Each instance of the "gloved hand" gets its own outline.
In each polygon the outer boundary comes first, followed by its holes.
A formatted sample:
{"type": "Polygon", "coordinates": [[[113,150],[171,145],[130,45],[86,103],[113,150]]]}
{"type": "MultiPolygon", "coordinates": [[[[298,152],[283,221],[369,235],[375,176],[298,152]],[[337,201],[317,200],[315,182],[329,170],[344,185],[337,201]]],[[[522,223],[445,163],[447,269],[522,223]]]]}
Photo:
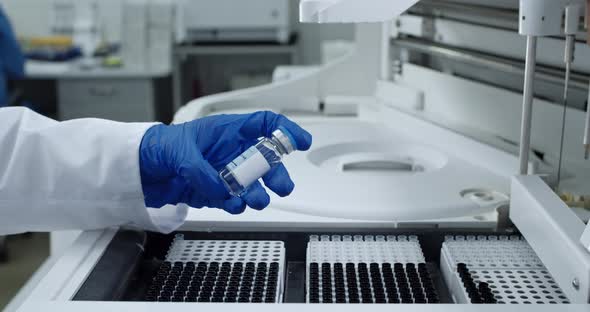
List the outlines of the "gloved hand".
{"type": "Polygon", "coordinates": [[[22,52],[19,44],[8,18],[0,5],[0,75],[6,75],[7,78],[14,79],[19,79],[25,77],[24,63],[25,65],[25,58],[22,52]]]}
{"type": "MultiPolygon", "coordinates": [[[[271,112],[258,112],[253,114],[237,115],[221,115],[208,117],[178,125],[157,125],[151,128],[145,133],[140,146],[140,169],[142,185],[146,206],[156,208],[169,204],[185,203],[194,208],[208,207],[213,208],[220,208],[232,214],[241,214],[247,206],[259,210],[266,208],[270,202],[270,197],[260,182],[253,183],[241,197],[231,196],[217,173],[234,159],[257,142],[258,137],[270,137],[273,131],[282,125],[290,132],[296,141],[298,150],[308,150],[312,142],[312,136],[296,124],[285,117],[271,112]]],[[[281,197],[287,196],[294,190],[294,185],[285,167],[281,164],[270,171],[263,177],[264,185],[281,197]]]]}

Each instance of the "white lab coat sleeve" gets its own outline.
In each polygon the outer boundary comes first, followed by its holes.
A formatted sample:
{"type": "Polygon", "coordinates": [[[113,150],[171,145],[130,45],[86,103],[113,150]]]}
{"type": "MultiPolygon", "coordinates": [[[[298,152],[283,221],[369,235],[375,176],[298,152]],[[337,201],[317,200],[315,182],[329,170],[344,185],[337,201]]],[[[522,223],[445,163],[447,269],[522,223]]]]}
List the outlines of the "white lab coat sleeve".
{"type": "Polygon", "coordinates": [[[183,205],[154,209],[145,207],[139,169],[139,147],[144,133],[154,123],[122,123],[97,119],[82,119],[58,122],[23,108],[0,108],[0,235],[30,231],[48,231],[72,229],[96,229],[124,225],[132,225],[148,230],[162,232],[172,232],[184,222],[188,208],[183,205]]]}

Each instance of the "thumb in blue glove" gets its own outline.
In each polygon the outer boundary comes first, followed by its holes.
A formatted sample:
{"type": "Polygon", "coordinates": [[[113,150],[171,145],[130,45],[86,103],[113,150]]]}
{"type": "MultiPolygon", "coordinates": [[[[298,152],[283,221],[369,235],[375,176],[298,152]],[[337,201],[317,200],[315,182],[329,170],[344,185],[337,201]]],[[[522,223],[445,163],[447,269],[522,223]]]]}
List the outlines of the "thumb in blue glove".
{"type": "MultiPolygon", "coordinates": [[[[309,133],[284,116],[268,112],[258,112],[253,114],[212,116],[179,125],[157,125],[147,130],[140,145],[140,169],[142,185],[146,206],[156,208],[166,205],[184,203],[195,208],[207,207],[220,208],[232,214],[242,213],[247,206],[259,210],[266,208],[270,202],[270,197],[260,182],[254,182],[241,197],[231,196],[217,173],[234,159],[256,143],[259,137],[270,137],[274,130],[283,127],[291,134],[299,150],[309,150],[313,139],[309,133]]],[[[275,167],[262,178],[265,186],[281,197],[288,196],[294,189],[294,184],[285,168],[282,164],[275,167]]]]}

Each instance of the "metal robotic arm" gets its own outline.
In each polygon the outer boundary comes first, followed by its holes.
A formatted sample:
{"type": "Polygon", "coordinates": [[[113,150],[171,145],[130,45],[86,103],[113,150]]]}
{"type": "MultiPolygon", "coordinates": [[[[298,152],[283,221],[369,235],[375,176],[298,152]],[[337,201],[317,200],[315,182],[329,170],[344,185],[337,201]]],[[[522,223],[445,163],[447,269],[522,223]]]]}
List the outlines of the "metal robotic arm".
{"type": "MultiPolygon", "coordinates": [[[[534,93],[534,77],[536,62],[537,37],[566,34],[566,43],[564,59],[566,70],[564,98],[564,107],[566,103],[570,68],[574,57],[575,35],[579,29],[580,17],[584,15],[587,0],[520,0],[519,33],[527,37],[527,45],[523,101],[523,109],[521,129],[520,164],[520,174],[527,174],[529,158],[532,115],[532,105],[534,93]]],[[[382,22],[389,21],[401,14],[420,0],[300,0],[300,18],[301,22],[318,23],[349,23],[382,22]]],[[[587,134],[584,143],[590,151],[590,110],[588,118],[587,134]]]]}
{"type": "Polygon", "coordinates": [[[536,62],[537,37],[566,34],[566,43],[564,57],[566,68],[564,95],[564,113],[563,117],[565,123],[565,105],[567,105],[567,94],[571,64],[574,58],[575,36],[579,29],[580,17],[584,15],[586,0],[520,0],[519,33],[527,37],[527,42],[525,74],[523,93],[523,103],[520,148],[520,174],[527,174],[530,149],[532,114],[532,106],[534,94],[534,77],[536,62]]]}

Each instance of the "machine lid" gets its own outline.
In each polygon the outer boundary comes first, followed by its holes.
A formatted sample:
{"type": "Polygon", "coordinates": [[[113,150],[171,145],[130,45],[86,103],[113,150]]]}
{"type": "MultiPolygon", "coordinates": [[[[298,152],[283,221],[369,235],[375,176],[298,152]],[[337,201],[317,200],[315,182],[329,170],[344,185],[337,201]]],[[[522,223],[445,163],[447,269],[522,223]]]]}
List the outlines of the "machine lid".
{"type": "Polygon", "coordinates": [[[378,22],[384,22],[392,20],[404,12],[420,0],[302,0],[300,3],[300,21],[306,23],[355,23],[378,22]]]}
{"type": "Polygon", "coordinates": [[[294,153],[285,158],[285,163],[296,186],[291,196],[285,198],[273,197],[272,208],[303,214],[323,217],[368,220],[406,221],[471,216],[490,211],[508,203],[509,179],[483,167],[466,152],[463,157],[457,157],[457,151],[451,152],[433,147],[425,140],[416,140],[381,124],[358,121],[333,122],[302,124],[315,137],[311,151],[294,153]]]}

